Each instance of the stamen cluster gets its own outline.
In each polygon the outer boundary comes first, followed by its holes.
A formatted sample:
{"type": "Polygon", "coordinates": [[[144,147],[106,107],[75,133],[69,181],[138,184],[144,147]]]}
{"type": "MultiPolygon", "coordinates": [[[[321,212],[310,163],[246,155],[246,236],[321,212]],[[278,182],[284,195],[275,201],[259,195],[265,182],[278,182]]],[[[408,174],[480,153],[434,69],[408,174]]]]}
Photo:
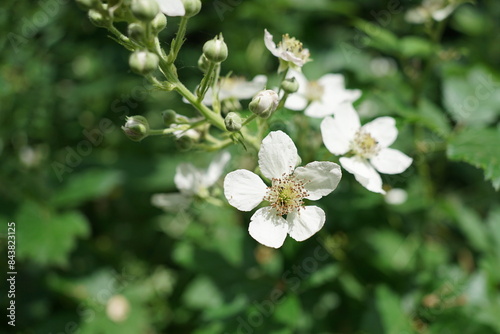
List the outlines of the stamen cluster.
{"type": "Polygon", "coordinates": [[[354,139],[351,143],[351,149],[355,155],[368,159],[372,157],[378,153],[380,149],[378,143],[370,134],[363,130],[359,130],[355,135],[354,139]]]}
{"type": "Polygon", "coordinates": [[[284,50],[291,53],[298,58],[303,59],[304,63],[308,61],[310,55],[308,49],[304,49],[303,47],[303,43],[293,37],[290,37],[289,34],[286,34],[282,36],[282,41],[278,43],[277,47],[282,50],[284,50]]]}
{"type": "Polygon", "coordinates": [[[272,178],[272,187],[268,187],[267,193],[264,199],[270,203],[270,206],[276,210],[278,215],[282,216],[288,214],[293,211],[297,211],[303,208],[303,198],[310,196],[304,186],[305,184],[304,180],[299,180],[292,174],[284,174],[279,178],[272,178]]]}

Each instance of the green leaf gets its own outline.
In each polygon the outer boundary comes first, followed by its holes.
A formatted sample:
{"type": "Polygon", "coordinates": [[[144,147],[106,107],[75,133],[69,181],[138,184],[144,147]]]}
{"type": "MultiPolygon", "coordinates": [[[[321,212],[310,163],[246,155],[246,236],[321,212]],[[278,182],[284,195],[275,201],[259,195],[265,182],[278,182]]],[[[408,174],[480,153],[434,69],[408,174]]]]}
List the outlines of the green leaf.
{"type": "Polygon", "coordinates": [[[445,203],[445,207],[448,211],[450,215],[457,223],[464,235],[475,249],[481,251],[487,251],[490,244],[487,229],[486,231],[486,226],[476,212],[466,207],[458,200],[454,198],[451,198],[445,203]]]}
{"type": "Polygon", "coordinates": [[[446,116],[444,111],[430,101],[425,98],[421,103],[419,107],[417,118],[421,123],[441,137],[445,138],[451,133],[450,124],[446,116]]]}
{"type": "Polygon", "coordinates": [[[430,41],[419,37],[413,36],[409,36],[401,39],[399,43],[400,43],[400,51],[403,56],[408,57],[419,57],[426,58],[435,53],[435,48],[430,41]]]}
{"type": "Polygon", "coordinates": [[[72,211],[60,214],[50,211],[50,209],[33,202],[28,201],[21,206],[18,212],[16,221],[17,245],[17,256],[21,259],[28,259],[43,265],[53,264],[66,265],[70,251],[74,248],[77,237],[87,237],[89,234],[89,227],[86,219],[80,212],[72,211]]]}
{"type": "Polygon", "coordinates": [[[122,175],[119,171],[101,170],[90,170],[76,175],[65,184],[61,190],[56,193],[52,199],[52,204],[59,207],[74,207],[86,201],[98,198],[109,194],[122,180],[122,175]]]}
{"type": "Polygon", "coordinates": [[[391,54],[397,53],[399,49],[398,37],[390,31],[381,27],[381,26],[365,21],[361,20],[357,20],[354,25],[360,30],[368,35],[368,38],[364,41],[367,45],[384,52],[391,54]]]}
{"type": "Polygon", "coordinates": [[[384,328],[384,333],[389,334],[413,333],[412,327],[408,316],[404,312],[400,298],[395,294],[386,286],[379,286],[376,290],[376,301],[378,310],[379,310],[384,328]]]}
{"type": "Polygon", "coordinates": [[[449,159],[457,161],[463,161],[484,170],[486,180],[491,180],[493,186],[496,190],[500,190],[500,131],[492,129],[469,129],[464,130],[452,137],[449,141],[447,151],[447,155],[449,159]]]}
{"type": "Polygon", "coordinates": [[[479,66],[469,69],[466,73],[462,68],[462,64],[458,69],[456,65],[450,65],[444,68],[443,75],[443,91],[444,105],[451,116],[456,121],[468,125],[476,127],[483,126],[492,123],[500,113],[500,96],[498,93],[498,84],[490,71],[479,66]]]}
{"type": "Polygon", "coordinates": [[[292,294],[288,294],[277,307],[273,317],[278,321],[283,323],[291,327],[296,328],[298,324],[301,319],[301,315],[303,314],[299,299],[296,295],[292,294]]]}

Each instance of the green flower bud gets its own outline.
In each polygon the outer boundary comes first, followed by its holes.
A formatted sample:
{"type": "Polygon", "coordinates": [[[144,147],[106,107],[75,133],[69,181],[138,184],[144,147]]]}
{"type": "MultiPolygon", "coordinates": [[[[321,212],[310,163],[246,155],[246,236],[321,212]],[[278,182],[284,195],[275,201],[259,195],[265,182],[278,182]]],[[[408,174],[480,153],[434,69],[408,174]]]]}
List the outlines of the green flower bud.
{"type": "Polygon", "coordinates": [[[210,63],[210,62],[203,53],[198,60],[198,67],[204,74],[208,70],[210,63]]]}
{"type": "Polygon", "coordinates": [[[189,136],[182,136],[178,138],[177,137],[176,144],[177,148],[181,151],[186,151],[190,150],[193,146],[194,144],[194,140],[189,136]]]}
{"type": "Polygon", "coordinates": [[[163,112],[162,111],[162,115],[163,121],[165,126],[169,126],[174,123],[176,122],[177,116],[176,112],[175,111],[170,109],[163,112]]]}
{"type": "Polygon", "coordinates": [[[295,77],[291,77],[293,78],[287,78],[281,82],[281,87],[286,93],[291,94],[297,92],[299,87],[299,83],[296,81],[295,77]]]}
{"type": "Polygon", "coordinates": [[[97,5],[98,1],[99,0],[76,0],[77,5],[82,8],[85,9],[89,9],[93,8],[97,5]]]}
{"type": "Polygon", "coordinates": [[[154,34],[158,34],[160,31],[164,30],[167,24],[167,19],[165,15],[161,12],[159,12],[151,22],[151,26],[154,33],[154,34]]]}
{"type": "Polygon", "coordinates": [[[90,9],[88,13],[89,19],[91,23],[98,27],[109,27],[111,24],[111,18],[101,12],[94,9],[90,9]]]}
{"type": "Polygon", "coordinates": [[[185,10],[185,17],[191,18],[190,17],[194,16],[200,12],[201,8],[202,5],[200,0],[181,0],[184,6],[185,10]]]}
{"type": "Polygon", "coordinates": [[[137,42],[143,42],[145,38],[145,30],[144,26],[140,23],[132,23],[128,25],[128,30],[127,28],[128,35],[131,39],[137,42]]]}
{"type": "Polygon", "coordinates": [[[154,19],[160,10],[158,3],[154,0],[132,0],[130,7],[133,15],[139,20],[148,22],[154,19]]]}
{"type": "Polygon", "coordinates": [[[132,70],[137,73],[143,75],[147,74],[157,69],[159,62],[159,58],[156,54],[145,51],[136,51],[132,53],[129,59],[129,64],[132,70]]]}
{"type": "Polygon", "coordinates": [[[127,120],[124,126],[122,126],[122,129],[129,139],[133,140],[138,142],[145,138],[149,135],[149,124],[146,118],[142,116],[137,115],[135,116],[127,117],[127,120]]]}
{"type": "Polygon", "coordinates": [[[239,131],[242,127],[242,122],[241,118],[237,113],[233,112],[229,112],[225,118],[224,120],[226,128],[228,131],[235,132],[239,131]]]}
{"type": "Polygon", "coordinates": [[[224,41],[222,34],[221,34],[213,39],[206,42],[203,47],[203,53],[208,60],[215,63],[219,63],[223,61],[227,58],[228,54],[228,49],[226,44],[224,41]]]}
{"type": "Polygon", "coordinates": [[[277,109],[279,102],[279,97],[275,91],[271,90],[263,90],[256,95],[249,104],[249,109],[255,114],[262,118],[267,118],[277,109]]]}

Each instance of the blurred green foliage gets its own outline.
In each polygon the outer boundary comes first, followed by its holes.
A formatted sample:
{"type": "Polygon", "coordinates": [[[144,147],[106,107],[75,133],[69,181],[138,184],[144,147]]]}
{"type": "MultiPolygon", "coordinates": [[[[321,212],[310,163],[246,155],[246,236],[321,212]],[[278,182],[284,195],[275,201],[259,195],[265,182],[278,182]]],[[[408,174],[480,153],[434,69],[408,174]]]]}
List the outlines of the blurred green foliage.
{"type": "MultiPolygon", "coordinates": [[[[382,196],[367,192],[346,172],[337,191],[318,202],[327,212],[328,222],[316,237],[301,243],[288,239],[282,249],[272,250],[259,245],[246,233],[250,214],[195,201],[190,210],[167,214],[149,204],[152,193],[176,191],[172,178],[179,162],[192,161],[204,168],[213,155],[199,152],[179,152],[171,138],[149,138],[138,144],[127,139],[119,129],[127,115],[144,114],[154,126],[160,126],[162,109],[192,110],[175,95],[156,91],[128,69],[128,53],[87,20],[86,14],[71,1],[45,0],[33,2],[4,1],[0,8],[1,47],[0,76],[0,197],[1,243],[6,245],[7,221],[16,222],[16,328],[10,327],[4,317],[0,327],[3,333],[273,333],[308,333],[377,334],[436,333],[500,334],[500,195],[494,190],[500,188],[500,93],[500,2],[491,0],[462,5],[443,25],[441,44],[428,37],[425,26],[406,23],[404,14],[416,1],[350,1],[304,0],[204,1],[201,13],[192,19],[178,65],[180,76],[192,90],[202,77],[196,65],[203,43],[222,31],[230,51],[222,70],[249,77],[275,71],[277,64],[262,44],[264,27],[276,36],[287,33],[301,40],[315,59],[303,69],[313,79],[330,72],[345,74],[349,88],[362,88],[363,96],[357,106],[365,120],[389,114],[397,119],[400,135],[397,146],[414,157],[415,163],[402,175],[385,176],[384,183],[408,191],[408,201],[399,205],[388,205],[382,196]],[[129,309],[125,319],[113,317],[110,307],[129,309]]],[[[320,143],[318,133],[297,142],[303,160],[333,159],[323,147],[317,157],[308,156],[307,148],[320,143]]],[[[270,127],[283,128],[295,139],[301,135],[301,124],[294,124],[293,113],[282,113],[270,127]]],[[[161,41],[168,44],[180,19],[170,17],[161,41]]],[[[232,147],[233,161],[228,170],[238,168],[242,147],[232,147]]],[[[6,285],[0,285],[0,306],[5,311],[8,302],[6,285]]],[[[6,247],[2,247],[0,259],[7,264],[6,247]]],[[[317,121],[311,120],[310,127],[318,129],[317,121]]]]}

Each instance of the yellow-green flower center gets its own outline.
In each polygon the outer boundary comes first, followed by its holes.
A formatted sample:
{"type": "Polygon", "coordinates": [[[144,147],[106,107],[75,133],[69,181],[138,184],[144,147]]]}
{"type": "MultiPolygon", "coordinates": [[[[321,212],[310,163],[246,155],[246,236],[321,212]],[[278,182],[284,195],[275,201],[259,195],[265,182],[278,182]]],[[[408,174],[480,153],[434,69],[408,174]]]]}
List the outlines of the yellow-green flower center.
{"type": "Polygon", "coordinates": [[[315,101],[320,101],[322,98],[324,94],[324,86],[319,83],[316,81],[312,81],[307,84],[306,89],[305,96],[307,100],[312,102],[315,101]]]}
{"type": "Polygon", "coordinates": [[[272,178],[272,187],[268,187],[268,190],[264,200],[268,201],[273,208],[277,211],[277,215],[286,215],[293,211],[299,210],[303,205],[303,198],[307,197],[308,193],[304,186],[305,185],[304,181],[296,179],[293,174],[285,174],[280,178],[272,178]]]}
{"type": "Polygon", "coordinates": [[[360,130],[355,134],[354,140],[351,143],[351,149],[354,154],[361,157],[369,159],[375,155],[379,152],[380,148],[377,141],[368,133],[364,131],[360,130]]]}
{"type": "Polygon", "coordinates": [[[282,41],[278,43],[277,47],[282,50],[288,52],[292,53],[295,57],[302,59],[304,63],[308,61],[309,59],[309,54],[308,50],[303,48],[303,44],[300,41],[293,37],[291,37],[287,34],[286,34],[282,36],[282,41]]]}

